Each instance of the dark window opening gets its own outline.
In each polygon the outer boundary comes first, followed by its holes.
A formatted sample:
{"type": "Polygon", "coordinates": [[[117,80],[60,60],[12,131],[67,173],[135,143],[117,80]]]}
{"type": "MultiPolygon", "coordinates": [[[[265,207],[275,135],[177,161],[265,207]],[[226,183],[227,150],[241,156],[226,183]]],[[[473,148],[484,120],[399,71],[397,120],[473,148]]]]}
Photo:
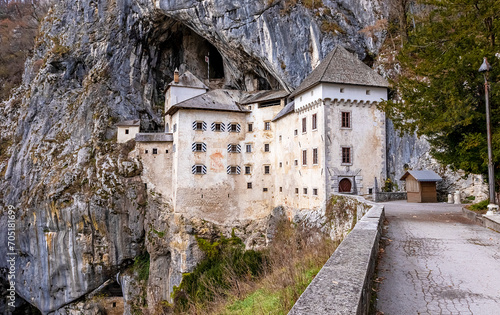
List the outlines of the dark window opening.
{"type": "Polygon", "coordinates": [[[342,120],[341,124],[342,128],[351,128],[350,116],[350,112],[342,112],[342,120]]]}
{"type": "Polygon", "coordinates": [[[148,154],[148,150],[146,148],[145,153],[146,154],[148,154]]]}
{"type": "Polygon", "coordinates": [[[264,151],[266,152],[270,152],[270,145],[268,144],[264,144],[264,151]]]}
{"type": "Polygon", "coordinates": [[[351,162],[351,148],[347,148],[346,147],[342,148],[342,163],[346,164],[350,164],[351,162]]]}
{"type": "Polygon", "coordinates": [[[245,166],[245,174],[251,174],[251,166],[245,166]]]}
{"type": "Polygon", "coordinates": [[[129,134],[129,129],[126,129],[125,132],[125,134],[129,134]]]}
{"type": "Polygon", "coordinates": [[[221,124],[219,123],[215,123],[215,129],[213,129],[217,132],[219,132],[223,129],[221,129],[221,124]]]}
{"type": "Polygon", "coordinates": [[[250,123],[248,125],[248,131],[251,132],[253,131],[253,125],[254,124],[250,123]]]}
{"type": "Polygon", "coordinates": [[[168,150],[166,150],[165,153],[168,153],[168,150]]]}
{"type": "Polygon", "coordinates": [[[252,184],[253,183],[249,182],[247,184],[247,189],[252,189],[252,184]]]}
{"type": "Polygon", "coordinates": [[[158,154],[157,148],[153,148],[152,154],[158,154]]]}
{"type": "Polygon", "coordinates": [[[270,167],[271,166],[268,165],[264,166],[264,174],[270,174],[270,167]]]}
{"type": "Polygon", "coordinates": [[[267,121],[263,124],[265,124],[265,126],[264,130],[271,130],[271,122],[269,121],[267,121]]]}
{"type": "Polygon", "coordinates": [[[263,108],[268,107],[281,105],[281,100],[277,99],[279,100],[275,100],[259,103],[258,107],[261,108],[263,108]]]}
{"type": "Polygon", "coordinates": [[[308,194],[308,188],[303,188],[303,194],[306,195],[308,194]]]}
{"type": "Polygon", "coordinates": [[[112,305],[113,308],[117,307],[116,306],[116,302],[113,302],[112,305]]]}
{"type": "Polygon", "coordinates": [[[302,133],[306,133],[307,129],[307,119],[304,117],[302,120],[302,133]]]}
{"type": "Polygon", "coordinates": [[[315,188],[313,190],[313,195],[316,196],[318,195],[318,190],[319,189],[315,188]]]}
{"type": "Polygon", "coordinates": [[[263,188],[263,192],[267,192],[268,190],[268,188],[263,188]]]}
{"type": "Polygon", "coordinates": [[[317,114],[313,114],[312,117],[312,130],[316,130],[317,128],[317,114]]]}

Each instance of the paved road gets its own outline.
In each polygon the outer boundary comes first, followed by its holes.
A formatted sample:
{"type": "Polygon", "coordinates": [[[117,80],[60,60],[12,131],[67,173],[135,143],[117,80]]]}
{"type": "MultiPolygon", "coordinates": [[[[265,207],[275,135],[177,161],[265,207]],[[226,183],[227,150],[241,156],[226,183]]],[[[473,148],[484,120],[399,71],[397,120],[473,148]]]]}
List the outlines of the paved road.
{"type": "Polygon", "coordinates": [[[441,203],[437,204],[419,204],[397,201],[385,203],[386,216],[389,223],[385,237],[387,245],[378,266],[379,270],[378,276],[384,278],[379,287],[377,309],[386,315],[429,314],[459,314],[496,315],[500,314],[500,234],[476,224],[462,216],[460,206],[441,203]]]}

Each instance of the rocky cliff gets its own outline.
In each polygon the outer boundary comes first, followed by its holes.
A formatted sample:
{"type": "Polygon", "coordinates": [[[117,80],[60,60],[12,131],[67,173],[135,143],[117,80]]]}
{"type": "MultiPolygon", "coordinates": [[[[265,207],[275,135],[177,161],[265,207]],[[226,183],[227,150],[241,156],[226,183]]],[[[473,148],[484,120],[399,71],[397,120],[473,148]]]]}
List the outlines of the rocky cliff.
{"type": "MultiPolygon", "coordinates": [[[[292,1],[254,0],[231,1],[121,0],[57,0],[44,20],[32,57],[26,64],[24,82],[8,102],[1,104],[0,193],[2,205],[15,205],[18,250],[16,288],[19,295],[45,313],[66,313],[64,306],[80,298],[120,272],[126,270],[138,254],[146,250],[152,255],[146,298],[152,304],[168,298],[172,286],[180,281],[180,273],[193,267],[199,254],[194,246],[194,234],[228,232],[233,227],[204,226],[204,222],[187,222],[170,208],[169,204],[146,189],[140,179],[141,162],[128,156],[131,147],[116,144],[114,123],[120,120],[139,118],[160,126],[164,87],[172,78],[174,69],[189,70],[201,78],[208,76],[204,55],[211,54],[210,78],[220,78],[225,86],[249,90],[273,87],[294,88],[335,45],[341,44],[368,60],[374,56],[382,43],[383,34],[364,35],[360,30],[387,16],[384,0],[292,1]]],[[[239,234],[251,247],[262,243],[254,236],[267,228],[267,222],[239,222],[239,234]]],[[[137,290],[129,289],[133,276],[122,277],[127,300],[133,300],[137,290]]],[[[5,255],[6,233],[0,236],[0,255],[5,255]]],[[[2,213],[0,230],[6,231],[6,215],[2,213]]]]}

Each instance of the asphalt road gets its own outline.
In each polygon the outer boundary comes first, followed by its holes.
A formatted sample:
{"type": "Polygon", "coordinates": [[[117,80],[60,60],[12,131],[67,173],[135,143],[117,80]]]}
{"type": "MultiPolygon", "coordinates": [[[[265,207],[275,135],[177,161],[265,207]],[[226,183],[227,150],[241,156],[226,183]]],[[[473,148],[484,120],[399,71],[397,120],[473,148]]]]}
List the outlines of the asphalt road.
{"type": "Polygon", "coordinates": [[[378,263],[379,291],[377,295],[377,309],[385,315],[428,314],[455,314],[500,315],[500,234],[473,223],[462,215],[460,205],[407,203],[405,200],[385,203],[386,216],[388,224],[384,238],[387,246],[378,263]]]}

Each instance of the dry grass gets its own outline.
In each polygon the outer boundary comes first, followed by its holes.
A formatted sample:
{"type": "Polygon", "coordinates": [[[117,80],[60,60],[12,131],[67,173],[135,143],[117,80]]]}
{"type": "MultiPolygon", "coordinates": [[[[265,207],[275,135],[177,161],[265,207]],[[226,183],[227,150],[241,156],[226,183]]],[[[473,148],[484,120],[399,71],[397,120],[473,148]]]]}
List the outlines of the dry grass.
{"type": "Polygon", "coordinates": [[[289,221],[284,221],[279,224],[277,232],[270,246],[263,252],[264,260],[260,277],[253,277],[247,272],[247,276],[241,277],[241,272],[229,265],[224,266],[224,276],[230,285],[223,288],[209,277],[203,277],[202,286],[211,290],[210,294],[213,298],[209,301],[202,301],[198,299],[186,296],[189,302],[188,308],[182,313],[196,314],[286,314],[337,247],[339,243],[329,239],[318,230],[292,225],[289,221]]]}

